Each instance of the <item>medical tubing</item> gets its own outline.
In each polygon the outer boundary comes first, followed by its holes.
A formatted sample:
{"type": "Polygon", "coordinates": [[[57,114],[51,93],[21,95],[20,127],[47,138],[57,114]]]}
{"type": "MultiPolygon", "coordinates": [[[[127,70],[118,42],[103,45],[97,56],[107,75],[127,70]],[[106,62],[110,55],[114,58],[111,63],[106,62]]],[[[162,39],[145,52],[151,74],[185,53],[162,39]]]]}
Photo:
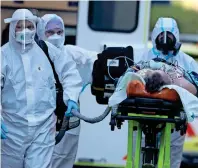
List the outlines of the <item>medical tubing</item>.
{"type": "MultiPolygon", "coordinates": [[[[92,118],[89,118],[81,114],[76,110],[72,110],[71,113],[78,118],[85,121],[85,122],[90,123],[92,124],[97,123],[101,121],[110,113],[111,109],[111,107],[107,107],[105,111],[100,116],[92,118]]],[[[65,134],[66,131],[69,125],[69,118],[71,117],[64,116],[63,122],[60,130],[58,134],[55,138],[55,145],[57,145],[62,139],[65,134]]]]}
{"type": "Polygon", "coordinates": [[[65,115],[64,114],[63,122],[61,127],[60,130],[66,130],[68,126],[70,117],[68,117],[65,115]]]}
{"type": "Polygon", "coordinates": [[[57,145],[61,140],[65,134],[66,131],[69,125],[69,119],[71,118],[64,115],[64,117],[62,125],[60,130],[58,134],[55,138],[55,145],[57,145]]]}
{"type": "Polygon", "coordinates": [[[95,124],[93,123],[97,123],[101,121],[106,118],[106,116],[110,113],[111,109],[111,107],[107,107],[105,111],[100,115],[96,117],[92,118],[87,117],[83,115],[76,110],[72,110],[71,113],[76,117],[88,123],[95,124]]]}

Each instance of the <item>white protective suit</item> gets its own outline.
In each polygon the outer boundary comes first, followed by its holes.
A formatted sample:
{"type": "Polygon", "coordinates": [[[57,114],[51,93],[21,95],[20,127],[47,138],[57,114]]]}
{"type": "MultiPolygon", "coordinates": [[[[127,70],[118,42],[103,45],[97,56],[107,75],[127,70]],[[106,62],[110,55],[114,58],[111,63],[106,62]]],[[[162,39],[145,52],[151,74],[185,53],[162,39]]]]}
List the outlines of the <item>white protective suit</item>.
{"type": "MultiPolygon", "coordinates": [[[[12,18],[6,19],[5,22],[10,23],[9,34],[9,42],[1,48],[1,91],[2,116],[9,131],[7,135],[7,139],[3,140],[1,145],[1,164],[2,168],[51,168],[52,153],[53,153],[55,141],[55,127],[56,119],[54,114],[54,110],[56,106],[56,98],[55,81],[50,63],[42,50],[36,43],[34,40],[29,44],[25,45],[25,46],[15,40],[15,31],[16,25],[19,20],[26,20],[30,21],[35,25],[37,19],[28,9],[18,9],[13,13],[12,18]]],[[[77,102],[80,91],[82,87],[81,79],[75,65],[75,63],[72,59],[64,57],[61,51],[51,44],[47,43],[49,55],[54,63],[55,67],[63,86],[64,92],[64,101],[66,104],[69,99],[77,102]]]]}
{"type": "MultiPolygon", "coordinates": [[[[48,22],[55,18],[57,18],[62,23],[62,27],[59,28],[63,29],[63,33],[64,31],[62,38],[58,40],[60,40],[60,46],[57,46],[66,54],[64,54],[66,58],[67,59],[71,57],[76,62],[77,66],[77,68],[81,76],[83,83],[83,85],[86,85],[87,83],[91,83],[91,79],[93,66],[94,61],[97,59],[97,54],[96,52],[88,51],[79,47],[71,45],[65,45],[64,47],[65,36],[65,32],[64,23],[61,17],[58,16],[54,14],[47,14],[43,16],[39,22],[37,29],[37,34],[40,40],[48,40],[46,36],[45,37],[46,26],[48,22]]],[[[53,160],[52,162],[53,168],[72,168],[75,161],[76,156],[78,147],[78,143],[80,131],[80,126],[78,127],[73,129],[66,132],[65,136],[63,138],[60,143],[55,146],[55,149],[53,155],[53,160]]]]}
{"type": "MultiPolygon", "coordinates": [[[[198,72],[198,65],[196,61],[188,55],[181,51],[180,50],[176,56],[169,57],[164,55],[158,50],[157,50],[155,41],[157,37],[160,33],[164,31],[168,31],[172,32],[178,42],[179,40],[179,30],[177,24],[175,20],[171,18],[159,18],[153,30],[152,35],[152,40],[153,48],[149,51],[144,53],[143,58],[141,57],[142,60],[150,60],[157,57],[165,59],[169,62],[177,62],[179,66],[186,70],[198,72]]],[[[171,168],[179,168],[180,166],[181,161],[182,157],[183,145],[185,137],[186,136],[180,136],[180,134],[179,132],[175,132],[172,134],[171,149],[171,168]]]]}

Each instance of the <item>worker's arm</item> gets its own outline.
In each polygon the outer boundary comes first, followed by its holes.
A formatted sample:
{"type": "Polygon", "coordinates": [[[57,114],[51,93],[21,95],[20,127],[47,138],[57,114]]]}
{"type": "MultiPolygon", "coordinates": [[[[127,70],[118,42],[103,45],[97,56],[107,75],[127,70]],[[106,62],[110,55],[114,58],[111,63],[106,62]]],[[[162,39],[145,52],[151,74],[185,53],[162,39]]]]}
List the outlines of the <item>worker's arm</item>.
{"type": "Polygon", "coordinates": [[[75,62],[77,66],[77,68],[79,72],[83,82],[83,86],[85,86],[89,83],[92,83],[92,76],[93,66],[95,61],[98,57],[97,56],[98,53],[93,51],[86,50],[77,46],[71,45],[66,45],[64,48],[66,54],[64,54],[68,57],[72,57],[72,58],[75,62]]]}
{"type": "Polygon", "coordinates": [[[187,90],[193,94],[194,95],[198,94],[197,93],[197,90],[195,86],[183,77],[181,78],[173,80],[175,81],[172,83],[183,88],[187,90]]]}
{"type": "Polygon", "coordinates": [[[66,105],[69,99],[75,102],[78,102],[79,95],[82,87],[82,81],[80,76],[79,73],[76,68],[76,64],[73,59],[69,56],[66,55],[64,51],[60,50],[57,50],[57,48],[51,44],[47,42],[45,43],[48,45],[48,49],[49,55],[51,59],[54,63],[55,68],[57,75],[58,73],[59,80],[61,83],[64,91],[63,94],[63,99],[66,105]]]}
{"type": "Polygon", "coordinates": [[[71,55],[73,59],[76,63],[78,65],[85,66],[91,64],[92,66],[94,62],[97,58],[97,54],[99,53],[96,52],[87,50],[77,46],[71,45],[66,45],[65,47],[69,55],[71,55]]]}

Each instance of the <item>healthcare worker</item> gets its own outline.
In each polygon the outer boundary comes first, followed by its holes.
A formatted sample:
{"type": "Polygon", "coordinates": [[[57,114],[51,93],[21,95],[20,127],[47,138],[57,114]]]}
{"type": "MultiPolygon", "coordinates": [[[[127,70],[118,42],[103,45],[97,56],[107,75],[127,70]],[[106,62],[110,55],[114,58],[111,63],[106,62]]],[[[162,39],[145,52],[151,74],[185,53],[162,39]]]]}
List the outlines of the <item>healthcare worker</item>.
{"type": "MultiPolygon", "coordinates": [[[[56,105],[56,95],[54,75],[49,61],[43,51],[34,40],[34,38],[36,31],[36,25],[37,17],[32,14],[28,9],[18,9],[13,13],[12,18],[5,19],[5,23],[10,23],[9,32],[9,42],[4,45],[1,49],[1,100],[2,110],[1,114],[8,132],[5,139],[1,141],[1,168],[51,168],[52,153],[53,153],[55,141],[55,129],[56,119],[54,113],[56,105]]],[[[69,109],[78,109],[77,102],[82,85],[81,78],[76,68],[75,62],[72,59],[63,57],[62,52],[50,43],[46,42],[51,60],[53,61],[55,68],[63,87],[64,93],[64,101],[67,105],[69,109]]]]}
{"type": "MultiPolygon", "coordinates": [[[[65,39],[65,31],[63,19],[58,16],[54,14],[45,14],[40,20],[38,24],[37,30],[37,34],[40,40],[45,40],[51,43],[61,50],[65,53],[66,58],[72,57],[76,63],[77,64],[77,68],[80,74],[83,81],[83,85],[85,86],[87,84],[91,82],[92,70],[94,61],[97,59],[97,54],[96,52],[88,51],[79,47],[71,45],[64,45],[65,39]]],[[[56,145],[55,148],[53,155],[52,167],[55,168],[72,168],[75,161],[77,151],[78,147],[78,143],[80,130],[80,126],[78,127],[67,131],[65,135],[59,144],[56,145]]]]}
{"type": "MultiPolygon", "coordinates": [[[[180,50],[181,44],[179,38],[179,30],[177,24],[175,20],[171,18],[159,18],[155,25],[155,26],[152,33],[152,40],[153,48],[149,50],[150,51],[144,53],[142,60],[149,60],[155,58],[161,58],[171,63],[177,64],[177,65],[186,70],[198,72],[198,65],[196,61],[191,57],[180,50]]],[[[182,159],[183,143],[184,145],[185,136],[181,136],[179,132],[175,132],[172,134],[171,147],[171,168],[179,168],[182,159]]]]}

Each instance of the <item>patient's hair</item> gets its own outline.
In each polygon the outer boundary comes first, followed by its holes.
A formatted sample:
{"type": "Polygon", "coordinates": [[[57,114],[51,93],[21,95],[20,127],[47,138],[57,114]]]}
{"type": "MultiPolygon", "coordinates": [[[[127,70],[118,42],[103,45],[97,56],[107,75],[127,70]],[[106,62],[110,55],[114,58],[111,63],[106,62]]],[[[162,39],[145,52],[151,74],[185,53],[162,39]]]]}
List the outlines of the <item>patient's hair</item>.
{"type": "Polygon", "coordinates": [[[171,84],[171,80],[168,78],[167,78],[166,74],[162,73],[161,73],[158,71],[153,71],[151,74],[147,75],[147,77],[145,79],[146,84],[145,89],[148,91],[146,92],[154,93],[152,92],[157,92],[160,88],[161,87],[164,85],[166,85],[171,84]]]}
{"type": "Polygon", "coordinates": [[[137,73],[144,78],[144,79],[146,83],[145,87],[146,91],[151,93],[159,91],[160,88],[164,85],[172,85],[170,84],[176,85],[185,89],[195,95],[197,94],[197,90],[195,86],[186,79],[183,77],[177,77],[177,72],[175,71],[170,71],[166,72],[162,70],[156,70],[146,69],[142,69],[137,72],[137,73]]]}

